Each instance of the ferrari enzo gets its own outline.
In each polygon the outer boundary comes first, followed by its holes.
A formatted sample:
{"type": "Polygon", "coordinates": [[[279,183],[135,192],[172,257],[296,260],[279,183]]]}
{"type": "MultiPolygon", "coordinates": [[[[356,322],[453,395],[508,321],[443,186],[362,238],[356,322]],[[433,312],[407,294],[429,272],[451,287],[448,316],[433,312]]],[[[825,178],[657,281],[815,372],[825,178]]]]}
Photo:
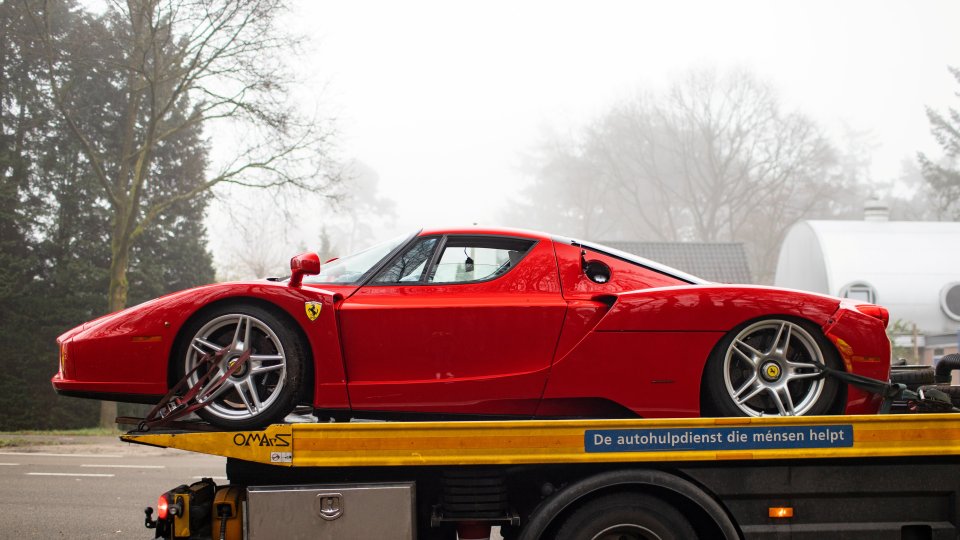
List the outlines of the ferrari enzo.
{"type": "Polygon", "coordinates": [[[500,229],[433,229],[399,237],[322,265],[314,252],[293,257],[290,278],[209,285],[174,293],[84,324],[59,336],[60,368],[51,383],[63,395],[145,403],[156,402],[182,379],[199,390],[200,416],[221,428],[248,429],[280,421],[300,404],[329,417],[409,418],[569,418],[799,415],[876,413],[880,399],[823,374],[824,366],[887,381],[890,367],[890,345],[885,333],[888,311],[875,305],[811,293],[757,286],[714,284],[643,258],[587,242],[527,231],[500,229]],[[217,378],[223,381],[205,393],[201,387],[217,378]]]}

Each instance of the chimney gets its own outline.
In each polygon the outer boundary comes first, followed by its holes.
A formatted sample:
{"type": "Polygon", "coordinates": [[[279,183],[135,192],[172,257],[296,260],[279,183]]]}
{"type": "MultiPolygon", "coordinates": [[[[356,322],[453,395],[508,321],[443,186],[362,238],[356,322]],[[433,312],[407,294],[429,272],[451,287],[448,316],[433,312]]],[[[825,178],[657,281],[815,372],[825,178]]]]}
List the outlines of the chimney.
{"type": "Polygon", "coordinates": [[[871,198],[864,203],[864,221],[889,221],[889,208],[887,204],[875,198],[871,198]]]}

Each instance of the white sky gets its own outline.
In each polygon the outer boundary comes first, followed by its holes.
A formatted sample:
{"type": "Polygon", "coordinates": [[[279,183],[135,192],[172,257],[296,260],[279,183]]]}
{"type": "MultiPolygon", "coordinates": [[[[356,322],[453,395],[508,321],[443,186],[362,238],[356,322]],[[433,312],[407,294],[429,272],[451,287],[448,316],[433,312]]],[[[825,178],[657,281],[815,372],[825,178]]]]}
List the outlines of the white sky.
{"type": "MultiPolygon", "coordinates": [[[[545,126],[572,131],[639,89],[657,89],[689,68],[748,68],[778,89],[786,107],[807,113],[833,133],[844,125],[871,132],[877,145],[873,158],[874,178],[888,181],[900,172],[900,161],[922,150],[937,156],[923,107],[960,107],[956,85],[945,67],[960,64],[960,2],[934,1],[712,1],[454,2],[386,1],[316,2],[304,0],[295,5],[291,30],[310,36],[312,44],[300,68],[307,83],[297,94],[306,107],[337,118],[340,157],[360,160],[380,173],[380,193],[397,201],[398,220],[380,232],[384,235],[433,224],[498,224],[498,213],[527,181],[519,169],[520,156],[538,142],[545,126]]],[[[215,251],[218,226],[210,225],[215,251]]]]}

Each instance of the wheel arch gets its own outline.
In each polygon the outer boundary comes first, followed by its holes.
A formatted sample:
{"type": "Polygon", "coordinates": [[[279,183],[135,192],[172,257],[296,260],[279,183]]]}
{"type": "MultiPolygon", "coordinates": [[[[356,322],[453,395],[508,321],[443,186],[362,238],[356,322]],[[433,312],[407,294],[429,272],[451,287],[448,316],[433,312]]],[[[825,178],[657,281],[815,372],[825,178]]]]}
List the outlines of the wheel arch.
{"type": "MultiPolygon", "coordinates": [[[[839,369],[846,369],[840,352],[832,341],[825,334],[821,325],[806,317],[791,314],[773,313],[751,318],[740,323],[723,334],[712,347],[701,369],[699,387],[700,402],[699,406],[702,414],[704,409],[706,386],[708,377],[707,372],[710,367],[711,360],[720,352],[728,336],[734,335],[750,325],[763,320],[778,319],[786,320],[801,324],[811,331],[821,347],[825,347],[834,354],[839,361],[839,369]]],[[[841,414],[844,410],[847,397],[847,385],[840,384],[835,398],[829,409],[829,414],[841,414]]]]}
{"type": "Polygon", "coordinates": [[[178,382],[176,378],[177,370],[175,365],[184,339],[189,339],[186,333],[193,323],[212,311],[228,306],[254,305],[271,313],[284,321],[286,325],[296,333],[304,349],[306,368],[305,381],[299,399],[312,399],[315,381],[314,364],[314,357],[310,341],[303,327],[285,309],[274,303],[264,299],[250,296],[232,296],[216,300],[201,307],[185,318],[177,332],[169,354],[167,369],[167,388],[171,388],[178,382]]]}
{"type": "Polygon", "coordinates": [[[723,538],[727,540],[740,540],[742,535],[727,510],[705,489],[674,473],[655,469],[620,469],[602,472],[582,478],[566,486],[539,504],[532,512],[517,540],[537,540],[545,538],[561,524],[564,519],[583,505],[602,496],[618,493],[642,493],[654,496],[672,505],[691,521],[703,538],[723,538]]]}

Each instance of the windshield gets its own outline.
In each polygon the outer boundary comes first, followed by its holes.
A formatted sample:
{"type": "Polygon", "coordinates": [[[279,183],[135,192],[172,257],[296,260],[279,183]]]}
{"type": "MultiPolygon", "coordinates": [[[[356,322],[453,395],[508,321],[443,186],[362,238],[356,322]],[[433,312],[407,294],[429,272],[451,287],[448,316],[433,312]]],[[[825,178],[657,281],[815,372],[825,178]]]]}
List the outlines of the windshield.
{"type": "Polygon", "coordinates": [[[356,253],[323,264],[318,275],[308,276],[303,279],[303,283],[314,284],[351,284],[359,282],[362,277],[395,249],[406,241],[412,235],[406,234],[375,245],[356,253]]]}

